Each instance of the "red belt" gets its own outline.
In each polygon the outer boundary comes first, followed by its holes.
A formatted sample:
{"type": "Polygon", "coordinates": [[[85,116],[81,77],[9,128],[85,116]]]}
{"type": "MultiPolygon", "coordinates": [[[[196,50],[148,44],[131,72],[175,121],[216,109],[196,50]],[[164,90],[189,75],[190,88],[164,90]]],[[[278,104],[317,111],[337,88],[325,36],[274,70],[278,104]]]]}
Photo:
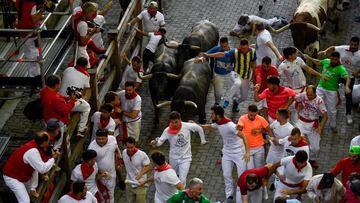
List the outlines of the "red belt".
{"type": "Polygon", "coordinates": [[[281,182],[287,186],[290,187],[294,188],[295,187],[302,187],[303,185],[301,181],[301,183],[293,184],[287,183],[284,181],[280,179],[281,182]]]}
{"type": "Polygon", "coordinates": [[[307,119],[299,115],[298,118],[302,121],[306,123],[309,123],[314,122],[313,126],[314,128],[318,128],[319,126],[319,120],[317,119],[313,120],[307,119]]]}

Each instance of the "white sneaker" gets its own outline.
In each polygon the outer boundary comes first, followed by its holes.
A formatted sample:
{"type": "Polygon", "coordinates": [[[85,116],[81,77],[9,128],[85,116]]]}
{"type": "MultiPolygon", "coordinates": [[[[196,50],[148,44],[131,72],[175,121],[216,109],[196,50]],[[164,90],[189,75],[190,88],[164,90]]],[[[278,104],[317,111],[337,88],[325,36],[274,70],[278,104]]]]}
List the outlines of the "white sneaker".
{"type": "Polygon", "coordinates": [[[353,121],[351,114],[347,115],[346,114],[347,124],[350,125],[354,122],[353,121]]]}

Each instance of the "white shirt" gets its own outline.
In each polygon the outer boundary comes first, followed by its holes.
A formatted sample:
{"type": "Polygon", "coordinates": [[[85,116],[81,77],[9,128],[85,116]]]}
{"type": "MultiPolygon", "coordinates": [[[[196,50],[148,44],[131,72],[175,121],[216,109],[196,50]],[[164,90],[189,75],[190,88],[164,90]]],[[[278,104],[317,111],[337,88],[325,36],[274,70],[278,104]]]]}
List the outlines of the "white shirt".
{"type": "Polygon", "coordinates": [[[181,182],[180,180],[173,169],[167,169],[169,170],[161,171],[162,172],[155,171],[154,174],[154,180],[156,189],[155,196],[155,203],[163,203],[168,200],[171,196],[178,192],[176,185],[181,182]]]}
{"type": "MultiPolygon", "coordinates": [[[[101,32],[97,33],[94,33],[92,37],[93,40],[95,45],[99,48],[104,48],[103,40],[102,37],[101,32]]],[[[97,14],[98,15],[94,18],[94,22],[100,26],[101,28],[106,22],[104,16],[97,14]]],[[[82,9],[79,5],[78,7],[74,8],[73,14],[74,16],[77,12],[82,11],[82,9]]],[[[84,32],[83,24],[80,28],[82,30],[82,34],[84,32]]],[[[84,35],[80,35],[82,36],[84,35]]]]}
{"type": "Polygon", "coordinates": [[[146,32],[153,32],[158,30],[160,26],[165,26],[164,15],[158,11],[154,17],[151,17],[147,10],[148,9],[144,9],[137,17],[138,19],[142,20],[145,33],[146,32]]]}
{"type": "Polygon", "coordinates": [[[320,197],[322,203],[329,203],[338,202],[345,194],[345,188],[340,181],[336,178],[334,178],[334,182],[331,188],[322,189],[318,189],[318,186],[322,178],[323,178],[323,174],[319,174],[312,177],[306,189],[307,190],[307,194],[310,199],[315,200],[316,197],[320,197]]]}
{"type": "Polygon", "coordinates": [[[355,145],[360,146],[360,135],[359,135],[355,137],[351,140],[350,146],[357,146],[355,145]]]}
{"type": "Polygon", "coordinates": [[[352,75],[352,73],[360,69],[360,50],[353,52],[349,51],[349,45],[344,45],[340,46],[335,46],[335,51],[339,52],[340,54],[340,59],[341,63],[345,66],[348,72],[350,77],[354,77],[352,75]]]}
{"type": "Polygon", "coordinates": [[[319,117],[323,115],[323,113],[327,112],[325,104],[323,100],[320,96],[317,95],[315,99],[311,100],[309,100],[305,92],[302,93],[298,94],[295,97],[295,101],[300,103],[304,106],[303,107],[302,109],[298,111],[298,115],[302,117],[310,120],[314,120],[319,119],[319,117]]]}
{"type": "Polygon", "coordinates": [[[309,155],[309,145],[307,145],[299,147],[292,146],[290,141],[288,140],[289,136],[286,137],[282,139],[279,139],[278,143],[284,146],[284,153],[283,157],[292,156],[294,156],[298,151],[303,150],[309,155]]]}
{"type": "Polygon", "coordinates": [[[121,100],[121,107],[122,111],[129,112],[137,110],[139,110],[138,116],[135,118],[131,118],[124,115],[123,116],[123,121],[128,123],[133,122],[140,122],[141,116],[141,103],[142,101],[140,95],[138,95],[133,99],[130,100],[125,98],[125,90],[123,90],[119,92],[120,102],[121,100]]]}
{"type": "MultiPolygon", "coordinates": [[[[285,138],[286,137],[290,135],[292,130],[294,127],[293,125],[288,122],[283,125],[281,125],[276,119],[274,122],[270,124],[270,128],[273,132],[274,136],[279,139],[285,138]]],[[[284,151],[284,146],[282,145],[276,145],[272,143],[271,144],[270,149],[276,153],[282,154],[284,151]]]]}
{"type": "Polygon", "coordinates": [[[68,195],[67,194],[61,197],[58,201],[58,203],[97,203],[97,200],[88,190],[85,197],[86,198],[79,201],[74,199],[68,195]]]}
{"type": "Polygon", "coordinates": [[[32,148],[30,149],[24,153],[23,158],[24,163],[28,164],[36,171],[41,174],[45,174],[46,173],[51,169],[55,162],[55,160],[54,158],[50,158],[47,162],[43,162],[42,157],[41,159],[40,153],[37,148],[32,148]]]}
{"type": "Polygon", "coordinates": [[[127,65],[124,72],[123,71],[122,79],[120,85],[120,89],[123,90],[125,89],[125,84],[127,81],[131,81],[139,83],[143,82],[141,81],[143,80],[139,78],[138,73],[139,72],[134,71],[134,70],[131,65],[127,65]]]}
{"type": "Polygon", "coordinates": [[[286,79],[289,84],[289,87],[293,89],[298,89],[303,87],[306,86],[306,79],[302,69],[306,64],[305,63],[300,57],[298,57],[293,61],[291,62],[287,60],[284,61],[279,65],[278,70],[279,75],[285,75],[286,79]]]}
{"type": "Polygon", "coordinates": [[[78,164],[73,170],[71,175],[71,179],[73,182],[78,181],[84,181],[89,191],[90,192],[91,192],[94,196],[98,191],[96,180],[96,176],[98,172],[98,168],[96,162],[93,167],[94,169],[93,173],[85,180],[84,180],[83,175],[81,169],[81,164],[78,164]]]}
{"type": "MultiPolygon", "coordinates": [[[[90,140],[94,140],[96,137],[96,132],[98,129],[98,125],[100,125],[100,122],[101,112],[95,112],[91,118],[91,121],[93,124],[92,139],[90,140]]],[[[111,132],[114,132],[115,130],[116,124],[114,120],[110,117],[110,121],[109,122],[105,128],[106,129],[111,132]]]]}
{"type": "MultiPolygon", "coordinates": [[[[236,126],[237,125],[232,122],[228,122],[228,123],[220,125],[213,123],[211,124],[211,128],[218,129],[220,134],[222,138],[223,145],[222,152],[224,154],[244,154],[245,152],[245,147],[242,139],[238,135],[238,129],[237,131],[236,126]]],[[[241,156],[243,155],[238,155],[241,156]]]]}
{"type": "Polygon", "coordinates": [[[96,162],[99,169],[99,171],[112,173],[110,174],[113,175],[111,176],[116,175],[115,164],[115,153],[118,148],[118,146],[116,140],[114,136],[108,136],[108,140],[106,144],[102,147],[97,144],[96,140],[92,141],[89,146],[88,149],[92,149],[96,151],[97,153],[96,162]]]}
{"type": "Polygon", "coordinates": [[[256,63],[261,65],[263,57],[267,56],[271,58],[272,62],[272,64],[276,65],[277,63],[277,58],[275,54],[272,50],[270,50],[272,49],[265,44],[273,40],[272,39],[270,32],[265,29],[261,32],[258,35],[256,39],[256,54],[257,58],[256,63]]]}
{"type": "Polygon", "coordinates": [[[168,132],[169,127],[166,128],[163,132],[160,138],[156,138],[157,141],[156,146],[160,146],[167,140],[169,141],[170,145],[169,157],[172,159],[181,159],[190,158],[192,157],[191,150],[191,132],[197,132],[199,135],[201,140],[201,144],[205,144],[206,143],[205,136],[203,129],[198,125],[194,123],[181,122],[182,124],[181,130],[176,135],[170,134],[168,132]]]}
{"type": "Polygon", "coordinates": [[[282,158],[280,164],[285,167],[284,168],[283,174],[285,177],[285,182],[291,184],[296,184],[300,183],[305,180],[310,180],[312,177],[312,169],[311,165],[307,162],[306,166],[299,171],[298,170],[295,166],[292,160],[294,157],[295,156],[290,156],[288,157],[282,158]]]}
{"type": "Polygon", "coordinates": [[[160,39],[161,41],[162,36],[160,35],[155,35],[154,32],[150,32],[149,34],[148,32],[149,42],[146,46],[146,49],[150,50],[153,53],[155,53],[158,46],[160,39]]]}
{"type": "Polygon", "coordinates": [[[61,82],[60,94],[64,96],[68,96],[66,93],[67,88],[72,86],[85,89],[86,88],[90,88],[90,77],[89,77],[83,73],[82,73],[75,68],[73,67],[69,67],[64,70],[63,75],[61,82]]]}
{"type": "MultiPolygon", "coordinates": [[[[139,150],[130,158],[127,153],[127,149],[126,149],[122,151],[122,156],[127,173],[126,178],[127,179],[136,182],[138,182],[135,177],[144,167],[150,164],[150,160],[146,153],[140,150],[139,150]]],[[[147,180],[147,176],[145,173],[139,180],[142,182],[146,181],[147,180]]],[[[136,187],[136,185],[133,186],[136,187]]]]}

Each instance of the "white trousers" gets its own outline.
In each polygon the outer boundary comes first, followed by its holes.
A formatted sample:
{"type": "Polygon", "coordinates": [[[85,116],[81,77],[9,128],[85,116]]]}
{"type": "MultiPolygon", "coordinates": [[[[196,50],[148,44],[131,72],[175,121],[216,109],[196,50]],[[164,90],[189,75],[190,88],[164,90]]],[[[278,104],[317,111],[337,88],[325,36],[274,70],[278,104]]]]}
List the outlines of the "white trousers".
{"type": "Polygon", "coordinates": [[[325,104],[328,114],[330,126],[331,128],[335,128],[336,126],[336,120],[337,108],[336,108],[338,101],[338,96],[337,91],[329,91],[324,89],[320,87],[317,87],[316,93],[322,98],[325,104]]]}
{"type": "Polygon", "coordinates": [[[16,179],[3,175],[4,180],[6,185],[12,190],[16,197],[18,202],[21,203],[30,203],[30,198],[28,192],[28,190],[35,190],[37,186],[38,178],[38,173],[36,172],[34,172],[32,178],[29,182],[25,183],[21,182],[16,179]]]}
{"type": "MultiPolygon", "coordinates": [[[[35,45],[36,36],[32,38],[29,38],[27,39],[22,47],[22,51],[24,55],[24,59],[27,60],[37,60],[39,53],[37,48],[35,45]]],[[[39,63],[35,62],[23,62],[27,64],[28,75],[29,77],[33,77],[37,76],[41,74],[40,70],[40,66],[39,63]]]]}
{"type": "Polygon", "coordinates": [[[141,127],[141,120],[133,122],[132,122],[125,124],[127,125],[127,129],[128,137],[133,137],[137,142],[139,139],[139,138],[141,127]]]}
{"type": "Polygon", "coordinates": [[[262,203],[263,201],[263,187],[260,187],[259,189],[252,191],[248,191],[248,197],[249,203],[262,203]]]}
{"type": "MultiPolygon", "coordinates": [[[[231,154],[225,154],[224,152],[222,159],[222,167],[224,179],[225,187],[225,194],[227,199],[229,196],[233,196],[234,191],[233,190],[233,182],[232,173],[234,164],[236,165],[237,171],[237,177],[241,177],[240,176],[246,169],[246,164],[243,158],[244,154],[243,153],[231,154]]],[[[241,203],[241,196],[239,187],[237,187],[236,192],[236,203],[241,203]]]]}
{"type": "Polygon", "coordinates": [[[244,101],[247,99],[249,90],[249,85],[250,83],[248,79],[247,80],[240,78],[239,74],[235,73],[237,72],[232,71],[231,73],[230,71],[230,79],[232,83],[232,85],[229,91],[229,93],[227,97],[226,98],[227,101],[230,101],[235,98],[240,102],[244,101]]]}
{"type": "Polygon", "coordinates": [[[80,114],[80,120],[78,124],[78,131],[83,131],[86,127],[87,121],[88,123],[88,119],[90,112],[91,108],[88,102],[85,100],[81,98],[82,99],[78,99],[75,103],[75,106],[73,107],[72,112],[79,112],[80,114]]]}
{"type": "Polygon", "coordinates": [[[312,160],[317,160],[320,149],[320,135],[316,132],[314,126],[313,128],[313,123],[315,122],[308,123],[304,122],[299,119],[298,120],[296,123],[296,125],[300,130],[303,134],[307,136],[310,146],[309,145],[310,152],[309,159],[312,160]]]}
{"type": "Polygon", "coordinates": [[[114,203],[114,196],[116,184],[116,171],[115,173],[111,173],[111,179],[109,179],[101,178],[100,181],[106,186],[109,191],[110,199],[110,203],[114,203]]]}
{"type": "Polygon", "coordinates": [[[221,104],[220,103],[222,98],[225,92],[225,88],[224,87],[225,81],[229,79],[230,78],[230,74],[222,75],[214,73],[213,77],[214,93],[215,99],[215,103],[221,104]]]}
{"type": "Polygon", "coordinates": [[[250,160],[247,164],[247,169],[258,168],[263,166],[265,161],[265,154],[264,147],[262,146],[257,148],[251,149],[250,150],[250,160]]]}
{"type": "Polygon", "coordinates": [[[88,67],[90,67],[89,56],[87,52],[87,46],[78,46],[78,52],[76,60],[77,59],[81,57],[83,57],[87,59],[88,63],[88,67]]]}
{"type": "Polygon", "coordinates": [[[183,159],[172,159],[170,156],[169,158],[169,162],[173,169],[174,169],[180,180],[184,185],[184,186],[186,185],[186,181],[187,175],[189,171],[192,159],[191,158],[191,157],[183,159]]]}

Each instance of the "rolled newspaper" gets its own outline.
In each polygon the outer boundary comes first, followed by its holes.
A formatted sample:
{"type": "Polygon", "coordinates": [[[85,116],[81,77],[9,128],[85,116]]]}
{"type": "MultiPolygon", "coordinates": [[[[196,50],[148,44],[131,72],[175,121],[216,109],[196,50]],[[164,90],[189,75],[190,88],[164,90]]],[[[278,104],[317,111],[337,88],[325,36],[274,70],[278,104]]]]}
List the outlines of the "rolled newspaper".
{"type": "Polygon", "coordinates": [[[127,179],[123,182],[125,182],[125,184],[127,184],[131,185],[132,188],[135,188],[139,186],[139,183],[136,181],[134,181],[127,179]]]}

